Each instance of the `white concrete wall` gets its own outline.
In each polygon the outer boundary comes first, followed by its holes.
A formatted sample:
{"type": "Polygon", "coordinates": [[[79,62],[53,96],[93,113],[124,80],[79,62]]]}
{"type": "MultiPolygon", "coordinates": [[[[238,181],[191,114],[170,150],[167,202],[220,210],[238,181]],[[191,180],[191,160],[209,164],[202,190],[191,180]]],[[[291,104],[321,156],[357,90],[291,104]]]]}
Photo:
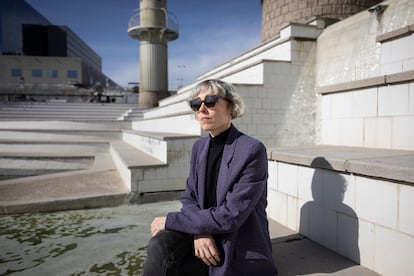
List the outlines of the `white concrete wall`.
{"type": "Polygon", "coordinates": [[[412,36],[403,38],[399,41],[380,43],[376,41],[377,36],[414,24],[414,1],[410,0],[391,0],[380,3],[386,6],[385,11],[379,15],[363,11],[355,15],[330,26],[318,37],[317,49],[316,84],[317,87],[330,85],[365,79],[391,73],[396,73],[404,71],[412,70],[413,46],[412,47],[413,40],[412,36]]]}
{"type": "MultiPolygon", "coordinates": [[[[414,24],[414,1],[402,0],[404,1],[386,1],[382,4],[387,6],[386,10],[378,16],[374,13],[362,12],[330,27],[318,38],[317,49],[316,83],[318,87],[343,83],[406,72],[414,69],[414,35],[408,32],[403,36],[380,42],[376,41],[378,36],[397,31],[414,24]],[[342,47],[333,47],[339,43],[342,47]]],[[[411,83],[396,83],[386,86],[348,91],[338,92],[334,94],[323,94],[321,102],[321,144],[409,150],[414,150],[414,83],[411,79],[411,83]]]]}
{"type": "Polygon", "coordinates": [[[168,158],[168,166],[144,168],[139,169],[142,173],[134,182],[133,190],[140,193],[166,191],[184,190],[189,171],[191,152],[192,146],[197,138],[183,138],[179,139],[167,139],[168,158]]]}
{"type": "Polygon", "coordinates": [[[326,170],[269,161],[269,183],[268,192],[269,204],[267,210],[269,217],[290,228],[301,233],[327,247],[382,275],[414,275],[414,267],[411,260],[414,253],[414,203],[412,199],[414,195],[414,187],[390,181],[378,180],[356,175],[352,175],[326,170]]]}
{"type": "Polygon", "coordinates": [[[315,41],[302,41],[290,40],[285,42],[291,45],[288,48],[292,50],[292,61],[288,62],[282,61],[267,61],[263,62],[264,85],[238,85],[236,82],[236,90],[242,96],[246,103],[247,107],[247,112],[245,116],[235,120],[235,124],[243,131],[259,139],[269,148],[294,146],[302,144],[311,144],[319,139],[316,125],[317,116],[317,98],[314,92],[314,80],[313,76],[315,53],[315,41]]]}
{"type": "MultiPolygon", "coordinates": [[[[256,48],[249,51],[213,69],[198,77],[199,81],[206,79],[217,78],[223,79],[238,72],[241,72],[250,67],[259,63],[264,60],[281,61],[291,61],[291,54],[290,43],[286,43],[286,38],[277,38],[273,40],[261,45],[256,48]]],[[[248,83],[242,78],[235,80],[233,78],[233,82],[240,83],[248,83]]],[[[255,79],[255,83],[258,81],[255,79]]]]}
{"type": "Polygon", "coordinates": [[[122,140],[127,143],[144,152],[158,159],[166,164],[167,162],[167,142],[163,140],[149,137],[135,133],[123,132],[122,135],[122,140]]]}
{"type": "Polygon", "coordinates": [[[399,84],[365,89],[355,91],[331,94],[322,95],[322,127],[321,142],[322,144],[376,148],[414,150],[414,83],[399,84]]]}
{"type": "Polygon", "coordinates": [[[380,74],[385,75],[414,70],[414,53],[413,49],[414,45],[414,35],[412,34],[409,36],[394,40],[388,41],[381,43],[380,69],[380,74]]]}
{"type": "MultiPolygon", "coordinates": [[[[269,161],[268,212],[269,217],[372,270],[382,275],[414,275],[414,268],[411,261],[414,253],[414,218],[413,207],[414,186],[391,180],[381,180],[368,177],[274,161],[269,161]]],[[[317,42],[315,68],[315,87],[324,87],[364,80],[375,77],[407,72],[413,69],[414,51],[413,33],[377,43],[377,37],[413,24],[414,20],[414,1],[407,0],[382,2],[388,7],[381,16],[365,11],[331,26],[322,33],[317,42]]],[[[385,86],[358,89],[321,94],[319,110],[316,114],[320,114],[320,143],[341,146],[409,150],[414,150],[414,82],[410,80],[385,86]]],[[[314,127],[318,129],[318,118],[314,127]]]]}
{"type": "Polygon", "coordinates": [[[201,131],[198,123],[193,114],[184,114],[175,116],[158,118],[132,122],[132,129],[137,131],[150,132],[169,133],[173,133],[183,135],[200,135],[201,131]]]}

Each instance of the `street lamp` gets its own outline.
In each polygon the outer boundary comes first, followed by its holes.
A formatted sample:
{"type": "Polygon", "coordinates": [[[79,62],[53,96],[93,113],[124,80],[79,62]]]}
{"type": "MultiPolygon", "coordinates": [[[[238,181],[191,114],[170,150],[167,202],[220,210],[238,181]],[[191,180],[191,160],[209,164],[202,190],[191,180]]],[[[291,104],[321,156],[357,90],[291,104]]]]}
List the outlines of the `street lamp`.
{"type": "Polygon", "coordinates": [[[177,66],[180,70],[180,78],[178,79],[179,83],[178,89],[182,87],[183,85],[183,70],[187,67],[184,65],[179,65],[177,66]]]}

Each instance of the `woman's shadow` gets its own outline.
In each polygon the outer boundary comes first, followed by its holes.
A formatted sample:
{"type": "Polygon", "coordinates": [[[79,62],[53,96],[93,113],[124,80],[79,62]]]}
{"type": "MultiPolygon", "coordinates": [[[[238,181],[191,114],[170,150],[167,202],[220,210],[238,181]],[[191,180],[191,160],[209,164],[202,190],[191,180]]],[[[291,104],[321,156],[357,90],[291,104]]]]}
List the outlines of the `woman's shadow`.
{"type": "MultiPolygon", "coordinates": [[[[282,260],[277,260],[278,265],[281,265],[280,270],[281,275],[305,275],[315,273],[330,273],[342,270],[356,265],[360,263],[360,256],[358,244],[358,231],[359,227],[358,218],[353,209],[347,205],[343,203],[347,191],[348,185],[346,178],[334,170],[327,160],[321,157],[317,157],[313,161],[310,167],[315,168],[312,179],[311,190],[313,201],[308,201],[301,207],[299,231],[305,238],[298,242],[287,244],[278,244],[278,251],[282,250],[289,255],[284,261],[290,258],[290,264],[285,268],[282,260]]],[[[275,252],[276,257],[279,252],[275,252]]]]}
{"type": "Polygon", "coordinates": [[[358,218],[354,210],[349,206],[343,203],[345,196],[348,191],[348,183],[344,177],[333,169],[330,163],[324,157],[317,157],[311,162],[311,167],[315,169],[312,180],[311,189],[313,200],[304,204],[301,209],[300,222],[300,233],[309,238],[342,255],[358,264],[360,263],[360,257],[358,243],[358,231],[359,227],[358,218]]]}

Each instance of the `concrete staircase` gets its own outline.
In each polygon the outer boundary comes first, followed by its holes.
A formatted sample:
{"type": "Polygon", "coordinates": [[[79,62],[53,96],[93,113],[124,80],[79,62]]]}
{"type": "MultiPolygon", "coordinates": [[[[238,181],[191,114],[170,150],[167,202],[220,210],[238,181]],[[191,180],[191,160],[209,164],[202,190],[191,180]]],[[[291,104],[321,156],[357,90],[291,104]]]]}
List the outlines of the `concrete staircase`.
{"type": "Polygon", "coordinates": [[[27,120],[48,120],[52,119],[61,120],[85,120],[89,121],[94,120],[123,120],[128,117],[129,120],[134,119],[138,120],[142,118],[142,110],[137,109],[136,105],[118,104],[83,103],[69,103],[56,101],[58,102],[47,102],[43,103],[39,102],[10,102],[0,104],[0,120],[18,120],[22,119],[27,120]]]}
{"type": "Polygon", "coordinates": [[[29,212],[50,211],[118,205],[130,202],[143,202],[164,199],[176,199],[184,188],[189,160],[189,152],[195,135],[185,131],[186,126],[176,127],[174,132],[154,132],[156,125],[146,129],[132,126],[143,118],[144,112],[129,105],[72,103],[10,103],[1,105],[0,114],[0,214],[29,212]]]}

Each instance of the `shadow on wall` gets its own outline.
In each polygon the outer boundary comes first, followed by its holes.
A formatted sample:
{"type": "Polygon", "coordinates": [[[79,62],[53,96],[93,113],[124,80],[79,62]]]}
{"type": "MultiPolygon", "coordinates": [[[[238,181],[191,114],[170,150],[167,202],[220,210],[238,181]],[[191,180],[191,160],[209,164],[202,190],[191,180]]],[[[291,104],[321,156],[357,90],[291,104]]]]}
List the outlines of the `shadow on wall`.
{"type": "Polygon", "coordinates": [[[358,231],[359,227],[358,218],[354,210],[349,206],[343,203],[348,186],[346,179],[340,174],[334,171],[330,163],[324,157],[317,157],[312,161],[311,166],[315,171],[312,180],[311,187],[313,200],[304,204],[301,209],[300,222],[300,233],[332,250],[333,250],[359,264],[360,262],[360,256],[358,244],[358,231]]]}
{"type": "Polygon", "coordinates": [[[306,202],[301,209],[300,216],[300,227],[299,231],[301,235],[293,235],[290,240],[289,237],[284,237],[286,242],[277,243],[276,241],[272,241],[274,246],[276,261],[280,275],[286,276],[295,275],[306,275],[314,273],[331,273],[343,270],[349,268],[352,274],[352,267],[360,263],[360,256],[358,244],[358,217],[352,208],[342,202],[347,191],[347,181],[343,176],[334,171],[332,167],[326,159],[318,157],[314,159],[311,165],[315,170],[312,180],[311,186],[313,201],[306,202]],[[332,250],[340,254],[335,254],[332,250]]]}

